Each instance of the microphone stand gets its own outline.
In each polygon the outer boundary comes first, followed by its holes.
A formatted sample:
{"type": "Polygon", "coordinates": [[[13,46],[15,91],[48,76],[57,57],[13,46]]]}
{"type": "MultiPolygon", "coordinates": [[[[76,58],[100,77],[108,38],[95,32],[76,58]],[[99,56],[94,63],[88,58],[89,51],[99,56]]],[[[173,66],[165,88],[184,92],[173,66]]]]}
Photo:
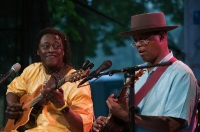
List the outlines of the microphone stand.
{"type": "MultiPolygon", "coordinates": [[[[135,114],[135,108],[134,104],[135,98],[135,88],[134,81],[131,81],[130,87],[129,90],[130,88],[129,99],[129,132],[135,132],[135,116],[134,118],[135,114]]],[[[135,79],[135,72],[138,70],[134,70],[128,73],[131,74],[133,79],[135,79]]]]}
{"type": "MultiPolygon", "coordinates": [[[[135,100],[135,84],[133,80],[130,85],[129,103],[129,132],[135,132],[135,108],[134,104],[135,100]]],[[[129,72],[132,76],[134,80],[135,77],[135,73],[136,71],[141,69],[154,67],[159,66],[163,66],[170,65],[173,63],[171,62],[162,62],[164,63],[154,64],[156,65],[144,66],[137,66],[130,68],[125,68],[124,71],[129,72]]]]}
{"type": "MultiPolygon", "coordinates": [[[[99,74],[102,76],[103,75],[107,75],[111,76],[116,73],[123,72],[127,73],[125,74],[128,75],[126,74],[131,74],[133,79],[135,79],[135,72],[141,69],[154,67],[159,66],[165,66],[170,65],[173,63],[169,61],[168,61],[166,62],[165,62],[153,65],[145,66],[141,66],[129,67],[118,70],[113,70],[103,73],[99,74]]],[[[130,85],[129,103],[129,132],[135,132],[135,108],[134,104],[135,98],[135,85],[133,80],[130,85]]]]}

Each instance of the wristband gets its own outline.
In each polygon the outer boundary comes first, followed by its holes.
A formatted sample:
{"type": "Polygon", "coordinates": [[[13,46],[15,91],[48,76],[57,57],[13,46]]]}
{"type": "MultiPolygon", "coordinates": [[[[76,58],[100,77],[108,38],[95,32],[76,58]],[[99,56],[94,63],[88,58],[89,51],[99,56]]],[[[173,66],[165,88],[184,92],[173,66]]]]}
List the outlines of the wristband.
{"type": "Polygon", "coordinates": [[[67,107],[67,105],[66,100],[64,106],[63,106],[59,108],[55,108],[59,111],[63,111],[62,110],[67,107]]]}

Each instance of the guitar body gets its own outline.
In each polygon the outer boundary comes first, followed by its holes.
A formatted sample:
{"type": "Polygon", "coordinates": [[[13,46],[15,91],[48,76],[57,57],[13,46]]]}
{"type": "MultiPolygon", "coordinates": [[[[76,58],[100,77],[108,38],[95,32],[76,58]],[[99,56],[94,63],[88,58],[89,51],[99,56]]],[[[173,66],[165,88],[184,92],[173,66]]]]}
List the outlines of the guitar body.
{"type": "Polygon", "coordinates": [[[23,112],[21,117],[18,119],[8,119],[7,123],[4,129],[5,132],[11,132],[13,130],[19,130],[17,131],[22,132],[26,130],[27,129],[33,128],[35,125],[35,124],[39,111],[41,111],[42,107],[43,106],[37,105],[36,105],[33,107],[31,107],[31,101],[41,92],[38,92],[42,89],[42,85],[40,85],[35,92],[31,95],[26,94],[20,98],[20,104],[24,105],[22,107],[23,112]]]}
{"type": "MultiPolygon", "coordinates": [[[[102,129],[101,128],[100,132],[122,132],[123,129],[124,131],[125,127],[126,129],[127,123],[111,114],[110,112],[106,123],[102,129]]],[[[135,75],[136,76],[131,76],[130,78],[121,89],[118,96],[118,100],[117,103],[121,103],[123,98],[125,95],[127,91],[127,87],[128,89],[129,87],[132,83],[134,83],[143,75],[145,71],[143,70],[138,71],[135,75]]]]}
{"type": "Polygon", "coordinates": [[[127,123],[116,117],[112,115],[109,119],[106,124],[101,130],[100,132],[121,132],[127,125],[127,123]]]}
{"type": "MultiPolygon", "coordinates": [[[[44,100],[42,95],[41,94],[41,90],[42,90],[44,85],[41,84],[31,95],[27,94],[21,97],[20,100],[20,104],[22,104],[22,108],[23,112],[21,117],[18,119],[8,119],[7,123],[4,129],[5,132],[10,132],[13,130],[18,130],[19,132],[23,132],[28,129],[30,129],[36,126],[36,121],[38,116],[41,112],[43,107],[43,104],[47,101],[45,100],[44,100]]],[[[82,79],[88,75],[90,69],[86,69],[85,71],[81,69],[70,74],[71,75],[64,76],[68,71],[70,69],[65,69],[63,68],[60,72],[60,77],[65,76],[56,83],[55,82],[55,80],[52,76],[50,79],[49,83],[44,86],[46,86],[50,87],[51,89],[57,89],[61,86],[66,82],[74,82],[78,80],[82,79]],[[64,71],[65,70],[67,71],[64,71]]]]}

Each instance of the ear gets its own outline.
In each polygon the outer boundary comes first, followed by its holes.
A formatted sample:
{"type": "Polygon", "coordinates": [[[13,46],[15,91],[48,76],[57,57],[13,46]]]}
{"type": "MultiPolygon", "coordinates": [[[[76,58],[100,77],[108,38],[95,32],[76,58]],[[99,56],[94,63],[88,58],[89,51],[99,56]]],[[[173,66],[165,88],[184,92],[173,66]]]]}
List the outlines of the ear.
{"type": "Polygon", "coordinates": [[[161,32],[159,33],[160,37],[160,42],[162,42],[165,36],[165,32],[161,32]]]}

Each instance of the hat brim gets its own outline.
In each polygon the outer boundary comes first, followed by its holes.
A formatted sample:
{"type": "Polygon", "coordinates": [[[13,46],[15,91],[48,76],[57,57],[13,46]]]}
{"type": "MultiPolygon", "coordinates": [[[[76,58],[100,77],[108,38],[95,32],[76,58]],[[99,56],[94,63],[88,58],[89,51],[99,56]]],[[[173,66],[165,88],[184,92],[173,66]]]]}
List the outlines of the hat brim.
{"type": "Polygon", "coordinates": [[[144,29],[136,30],[132,30],[119,33],[120,36],[133,36],[139,34],[150,32],[157,31],[169,31],[174,29],[180,26],[178,25],[174,25],[176,26],[170,26],[158,27],[154,28],[156,27],[152,28],[144,29]]]}

